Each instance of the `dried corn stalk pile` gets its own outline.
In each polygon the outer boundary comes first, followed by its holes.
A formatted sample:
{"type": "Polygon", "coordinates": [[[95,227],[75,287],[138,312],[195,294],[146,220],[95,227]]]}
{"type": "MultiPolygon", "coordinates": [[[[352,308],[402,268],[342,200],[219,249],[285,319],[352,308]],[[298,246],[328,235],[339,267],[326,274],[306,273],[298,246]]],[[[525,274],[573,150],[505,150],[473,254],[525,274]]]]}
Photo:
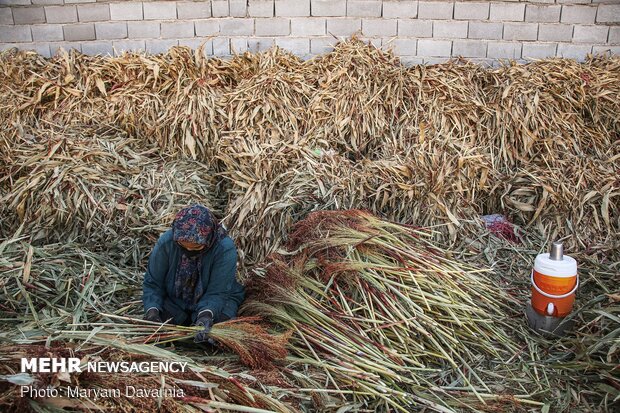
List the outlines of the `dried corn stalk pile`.
{"type": "MultiPolygon", "coordinates": [[[[278,50],[260,54],[246,54],[227,61],[204,58],[201,53],[178,47],[161,56],[128,54],[114,59],[70,54],[47,60],[31,53],[5,52],[0,60],[0,118],[0,146],[4,151],[23,142],[16,130],[41,127],[110,124],[128,133],[132,150],[139,153],[155,147],[164,158],[192,157],[210,166],[226,183],[216,195],[227,201],[224,213],[246,263],[254,263],[278,248],[292,223],[312,210],[343,206],[368,208],[403,222],[441,225],[452,238],[457,236],[461,220],[473,214],[503,212],[519,223],[555,237],[565,237],[571,245],[596,248],[618,240],[620,213],[618,206],[618,149],[620,85],[619,58],[595,58],[582,64],[558,59],[486,70],[470,63],[404,67],[393,55],[354,40],[340,44],[335,51],[305,62],[278,50]]],[[[14,161],[4,153],[0,159],[9,164],[14,161]]]]}
{"type": "Polygon", "coordinates": [[[493,207],[497,209],[508,208],[519,222],[538,229],[540,233],[555,238],[571,235],[576,248],[598,248],[618,242],[619,215],[620,125],[617,114],[620,109],[620,61],[616,59],[595,59],[585,64],[559,59],[522,66],[517,65],[493,71],[487,87],[489,110],[482,121],[489,125],[487,134],[479,137],[481,142],[486,141],[496,164],[502,168],[502,182],[498,182],[493,207]]]}
{"type": "Polygon", "coordinates": [[[24,225],[33,238],[53,242],[60,240],[87,241],[101,246],[125,244],[144,249],[168,228],[177,210],[192,202],[204,203],[220,215],[223,202],[216,197],[219,191],[217,178],[207,164],[182,159],[165,161],[155,148],[143,147],[123,132],[105,127],[94,128],[74,126],[70,128],[53,128],[33,130],[29,133],[24,132],[9,153],[10,159],[0,180],[0,185],[11,189],[0,197],[4,220],[13,221],[13,228],[24,225]]]}

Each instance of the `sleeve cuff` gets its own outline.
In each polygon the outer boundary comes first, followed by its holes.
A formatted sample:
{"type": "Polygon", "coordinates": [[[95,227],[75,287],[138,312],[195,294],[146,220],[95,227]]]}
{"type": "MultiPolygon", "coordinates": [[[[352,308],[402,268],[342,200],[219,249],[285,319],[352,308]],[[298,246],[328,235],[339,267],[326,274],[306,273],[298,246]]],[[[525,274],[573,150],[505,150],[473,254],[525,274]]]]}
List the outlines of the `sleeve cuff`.
{"type": "Polygon", "coordinates": [[[210,313],[211,318],[213,319],[214,317],[213,311],[209,309],[205,309],[201,311],[197,314],[197,319],[200,318],[201,314],[206,313],[206,312],[210,313]]]}

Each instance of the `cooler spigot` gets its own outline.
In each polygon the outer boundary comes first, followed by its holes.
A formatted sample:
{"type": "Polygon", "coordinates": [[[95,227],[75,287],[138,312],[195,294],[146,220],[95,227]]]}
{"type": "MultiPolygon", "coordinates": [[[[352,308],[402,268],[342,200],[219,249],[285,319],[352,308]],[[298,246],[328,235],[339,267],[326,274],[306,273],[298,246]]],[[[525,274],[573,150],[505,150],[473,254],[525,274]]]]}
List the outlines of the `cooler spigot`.
{"type": "Polygon", "coordinates": [[[562,242],[557,242],[557,241],[552,244],[549,257],[551,260],[558,261],[562,261],[563,259],[563,246],[562,242]]]}

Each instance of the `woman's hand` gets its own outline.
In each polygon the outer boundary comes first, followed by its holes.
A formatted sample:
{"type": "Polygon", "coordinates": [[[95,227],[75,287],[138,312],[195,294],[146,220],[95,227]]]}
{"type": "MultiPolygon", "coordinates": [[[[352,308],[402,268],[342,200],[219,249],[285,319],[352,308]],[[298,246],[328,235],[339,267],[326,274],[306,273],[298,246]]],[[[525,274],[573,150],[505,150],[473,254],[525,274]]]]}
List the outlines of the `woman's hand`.
{"type": "Polygon", "coordinates": [[[144,317],[144,320],[158,323],[162,323],[162,320],[158,309],[156,308],[150,308],[146,313],[144,317]]]}
{"type": "Polygon", "coordinates": [[[210,310],[200,312],[196,321],[196,325],[204,328],[202,331],[198,332],[195,338],[195,342],[199,343],[204,342],[208,340],[208,335],[213,325],[213,319],[212,314],[210,310]]]}

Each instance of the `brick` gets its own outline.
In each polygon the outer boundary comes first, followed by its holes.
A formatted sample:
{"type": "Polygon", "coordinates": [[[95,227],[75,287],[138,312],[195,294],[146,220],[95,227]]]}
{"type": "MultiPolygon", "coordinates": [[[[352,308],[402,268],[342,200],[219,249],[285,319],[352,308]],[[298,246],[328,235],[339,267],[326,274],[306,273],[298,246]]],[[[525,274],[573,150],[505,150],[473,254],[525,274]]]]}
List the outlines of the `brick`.
{"type": "Polygon", "coordinates": [[[347,0],[311,0],[311,15],[319,17],[341,17],[346,15],[347,0]]]}
{"type": "Polygon", "coordinates": [[[78,21],[77,10],[76,6],[50,6],[43,8],[45,9],[46,21],[48,23],[72,23],[78,21]]]}
{"type": "Polygon", "coordinates": [[[231,39],[230,40],[230,45],[231,53],[234,54],[241,54],[247,51],[248,51],[248,46],[247,39],[245,38],[233,38],[231,39]]]}
{"type": "Polygon", "coordinates": [[[417,46],[417,56],[437,57],[450,56],[452,47],[452,42],[447,40],[439,40],[419,39],[417,46]]]}
{"type": "Polygon", "coordinates": [[[609,27],[600,25],[596,26],[584,26],[578,25],[574,27],[573,38],[573,43],[606,43],[607,41],[609,31],[609,27]]]}
{"type": "Polygon", "coordinates": [[[505,23],[504,28],[503,39],[508,40],[537,40],[538,34],[538,24],[534,23],[505,23]]]}
{"type": "Polygon", "coordinates": [[[396,36],[397,32],[397,20],[393,19],[362,19],[362,34],[365,36],[396,36]]]}
{"type": "Polygon", "coordinates": [[[198,19],[207,18],[211,17],[211,2],[208,0],[200,2],[195,2],[187,1],[177,2],[177,18],[180,20],[198,19]]]}
{"type": "Polygon", "coordinates": [[[267,19],[255,19],[255,36],[271,36],[290,35],[290,19],[282,18],[271,18],[267,19]]]}
{"type": "Polygon", "coordinates": [[[229,15],[232,17],[246,17],[247,15],[247,0],[229,0],[229,15]]]}
{"type": "Polygon", "coordinates": [[[61,25],[44,24],[46,25],[37,25],[31,26],[32,36],[33,41],[60,41],[64,40],[64,35],[63,30],[61,25]]]}
{"type": "Polygon", "coordinates": [[[402,20],[398,19],[398,36],[414,37],[421,38],[432,37],[432,20],[402,20]]]}
{"type": "Polygon", "coordinates": [[[522,56],[524,58],[538,59],[542,59],[556,56],[557,43],[523,43],[522,56]]]}
{"type": "Polygon", "coordinates": [[[294,36],[307,36],[326,35],[326,19],[322,18],[291,18],[291,34],[294,36]]]}
{"type": "Polygon", "coordinates": [[[468,58],[469,61],[478,65],[485,68],[491,68],[497,66],[499,66],[500,62],[499,63],[497,59],[485,58],[468,58]]]}
{"type": "Polygon", "coordinates": [[[94,3],[98,0],[65,0],[64,2],[65,4],[74,3],[94,3]]]}
{"type": "Polygon", "coordinates": [[[355,33],[361,30],[361,19],[327,19],[327,32],[335,36],[350,36],[355,33]]]}
{"type": "Polygon", "coordinates": [[[490,10],[488,2],[455,2],[454,7],[454,19],[459,20],[485,20],[489,18],[489,10],[490,10]]]}
{"type": "MultiPolygon", "coordinates": [[[[177,11],[176,4],[172,2],[144,2],[143,5],[144,20],[156,20],[177,19],[176,9],[177,11]]],[[[149,45],[147,42],[147,52],[149,49],[149,45]]]]}
{"type": "Polygon", "coordinates": [[[575,23],[590,24],[594,24],[596,16],[597,9],[596,7],[592,7],[576,5],[566,5],[562,7],[561,16],[561,23],[575,23]]]}
{"type": "Polygon", "coordinates": [[[128,35],[129,38],[159,38],[161,33],[160,30],[160,23],[151,21],[132,21],[128,22],[127,21],[128,35]]]}
{"type": "Polygon", "coordinates": [[[346,15],[353,17],[381,17],[382,2],[378,0],[347,0],[347,10],[346,15]]]}
{"type": "Polygon", "coordinates": [[[296,55],[304,55],[310,53],[310,43],[309,39],[305,38],[292,38],[288,37],[286,38],[276,38],[275,42],[277,46],[281,48],[289,51],[296,55]]]}
{"type": "Polygon", "coordinates": [[[56,43],[50,43],[49,45],[51,54],[56,55],[60,54],[61,50],[61,49],[69,53],[70,51],[74,49],[81,52],[81,43],[77,42],[60,42],[56,43]]]}
{"type": "Polygon", "coordinates": [[[8,24],[6,25],[14,24],[12,9],[8,7],[1,7],[0,10],[0,24],[8,24]]]}
{"type": "Polygon", "coordinates": [[[0,38],[4,42],[28,42],[32,41],[31,31],[29,26],[0,26],[0,38]]]}
{"type": "Polygon", "coordinates": [[[592,1],[593,0],[556,0],[556,3],[561,4],[589,4],[595,2],[596,2],[596,0],[592,1]]]}
{"type": "Polygon", "coordinates": [[[96,40],[95,28],[93,23],[83,23],[81,24],[72,24],[63,26],[64,36],[65,41],[73,41],[96,40]]]}
{"type": "Polygon", "coordinates": [[[487,53],[487,42],[479,40],[454,40],[452,48],[452,56],[475,57],[486,57],[487,53]]]}
{"type": "Polygon", "coordinates": [[[335,39],[327,37],[325,38],[314,38],[310,39],[310,49],[311,53],[316,54],[320,54],[327,53],[333,51],[334,47],[333,43],[335,39]]]}
{"type": "Polygon", "coordinates": [[[617,55],[620,55],[620,46],[594,46],[592,52],[592,53],[597,54],[605,54],[609,53],[617,55]]]}
{"type": "Polygon", "coordinates": [[[464,21],[443,21],[439,20],[433,22],[433,38],[467,38],[468,32],[468,22],[464,21]]]}
{"type": "Polygon", "coordinates": [[[503,30],[503,23],[487,22],[469,22],[469,26],[468,37],[475,39],[501,39],[503,30]]]}
{"type": "Polygon", "coordinates": [[[254,34],[254,19],[246,18],[235,18],[233,19],[222,19],[220,22],[220,30],[221,34],[225,35],[234,36],[246,36],[254,34]]]}
{"type": "Polygon", "coordinates": [[[487,57],[493,58],[516,59],[521,58],[521,44],[514,42],[489,42],[487,49],[487,57]]]}
{"type": "Polygon", "coordinates": [[[434,2],[420,1],[418,8],[418,19],[452,19],[453,13],[453,3],[441,2],[434,2]]]}
{"type": "Polygon", "coordinates": [[[601,23],[616,23],[620,22],[620,4],[602,4],[598,6],[598,9],[596,18],[596,22],[601,23]]]}
{"type": "Polygon", "coordinates": [[[537,5],[529,4],[526,6],[525,21],[528,22],[559,22],[561,11],[561,6],[557,5],[551,6],[543,6],[537,5]]]}
{"type": "Polygon", "coordinates": [[[212,55],[213,53],[212,43],[212,39],[196,38],[191,39],[178,39],[179,46],[185,46],[190,48],[196,50],[203,46],[203,53],[206,57],[206,55],[212,55]]]}
{"type": "Polygon", "coordinates": [[[110,10],[111,20],[143,20],[143,14],[142,3],[138,2],[127,2],[125,3],[110,3],[110,10]]]}
{"type": "MultiPolygon", "coordinates": [[[[32,0],[32,4],[37,5],[58,5],[58,4],[62,5],[64,1],[60,0],[32,0]]],[[[1,1],[0,3],[1,5],[1,1]]]]}
{"type": "Polygon", "coordinates": [[[104,55],[102,56],[108,55],[113,56],[114,52],[111,42],[100,42],[94,41],[96,42],[85,42],[81,44],[82,53],[89,55],[104,55]]]}
{"type": "Polygon", "coordinates": [[[248,5],[248,12],[249,16],[254,17],[274,17],[274,0],[249,0],[248,5]]]}
{"type": "Polygon", "coordinates": [[[10,50],[14,48],[19,49],[20,43],[4,43],[0,42],[0,51],[5,51],[10,50]]]}
{"type": "Polygon", "coordinates": [[[110,8],[109,4],[86,4],[77,6],[78,16],[80,22],[85,22],[106,21],[110,20],[110,8]]]}
{"type": "Polygon", "coordinates": [[[33,3],[29,0],[1,0],[0,3],[0,5],[5,5],[9,6],[16,5],[30,5],[33,3]]]}
{"type": "Polygon", "coordinates": [[[115,56],[119,56],[124,52],[137,52],[144,51],[146,48],[145,44],[145,40],[122,40],[118,41],[114,41],[112,44],[114,51],[115,56]]]}
{"type": "Polygon", "coordinates": [[[451,59],[448,57],[426,57],[422,60],[424,61],[424,65],[430,65],[441,64],[445,63],[451,59]]]}
{"type": "Polygon", "coordinates": [[[394,51],[397,55],[402,56],[417,56],[417,39],[395,39],[393,42],[394,51]]]}
{"type": "Polygon", "coordinates": [[[213,39],[213,54],[216,56],[229,56],[231,52],[230,51],[230,40],[227,38],[223,38],[220,37],[213,39]]]}
{"type": "Polygon", "coordinates": [[[113,39],[122,39],[127,38],[128,33],[127,24],[126,22],[105,22],[103,23],[95,23],[95,30],[96,38],[104,40],[113,39]]]}
{"type": "Polygon", "coordinates": [[[39,44],[32,44],[30,47],[40,55],[47,58],[51,57],[51,53],[49,44],[41,43],[37,43],[39,44]]]}
{"type": "Polygon", "coordinates": [[[572,44],[560,43],[558,46],[556,55],[559,57],[574,59],[580,61],[585,60],[586,55],[592,52],[592,46],[588,45],[576,45],[572,44]]]}
{"type": "Polygon", "coordinates": [[[178,21],[174,22],[161,22],[161,37],[165,39],[169,39],[188,38],[194,37],[195,32],[194,27],[194,22],[178,21]]]}
{"type": "Polygon", "coordinates": [[[564,41],[571,42],[573,35],[573,25],[555,24],[539,24],[538,40],[543,41],[564,41]]]}
{"type": "Polygon", "coordinates": [[[613,44],[620,44],[620,26],[616,26],[614,27],[610,27],[610,30],[608,38],[608,43],[613,44]]]}
{"type": "Polygon", "coordinates": [[[45,13],[43,7],[17,7],[13,9],[13,18],[15,24],[29,24],[44,23],[46,22],[45,13]]]}
{"type": "Polygon", "coordinates": [[[525,17],[525,4],[521,3],[492,3],[490,6],[490,20],[511,21],[524,21],[525,17]]]}
{"type": "Polygon", "coordinates": [[[421,57],[409,56],[401,56],[399,59],[402,65],[409,67],[413,66],[422,65],[424,61],[425,60],[421,57]]]}
{"type": "Polygon", "coordinates": [[[248,46],[248,50],[252,52],[259,52],[268,50],[275,45],[275,39],[271,38],[248,38],[247,40],[248,46]]]}
{"type": "Polygon", "coordinates": [[[397,1],[383,1],[383,9],[382,16],[385,18],[416,18],[418,11],[418,1],[397,1]]]}
{"type": "Polygon", "coordinates": [[[299,17],[310,16],[310,0],[275,0],[275,15],[279,17],[299,17]]]}
{"type": "Polygon", "coordinates": [[[383,43],[383,39],[377,38],[361,38],[361,39],[363,42],[376,48],[379,49],[382,47],[383,43]]]}
{"type": "Polygon", "coordinates": [[[145,41],[145,49],[147,53],[151,54],[155,54],[166,53],[170,48],[178,45],[178,40],[174,39],[150,39],[145,41]]]}
{"type": "Polygon", "coordinates": [[[228,17],[230,13],[228,0],[212,0],[212,16],[215,17],[228,17]]]}
{"type": "Polygon", "coordinates": [[[220,19],[210,19],[212,20],[195,21],[195,32],[196,36],[208,36],[218,34],[220,31],[220,19]]]}

